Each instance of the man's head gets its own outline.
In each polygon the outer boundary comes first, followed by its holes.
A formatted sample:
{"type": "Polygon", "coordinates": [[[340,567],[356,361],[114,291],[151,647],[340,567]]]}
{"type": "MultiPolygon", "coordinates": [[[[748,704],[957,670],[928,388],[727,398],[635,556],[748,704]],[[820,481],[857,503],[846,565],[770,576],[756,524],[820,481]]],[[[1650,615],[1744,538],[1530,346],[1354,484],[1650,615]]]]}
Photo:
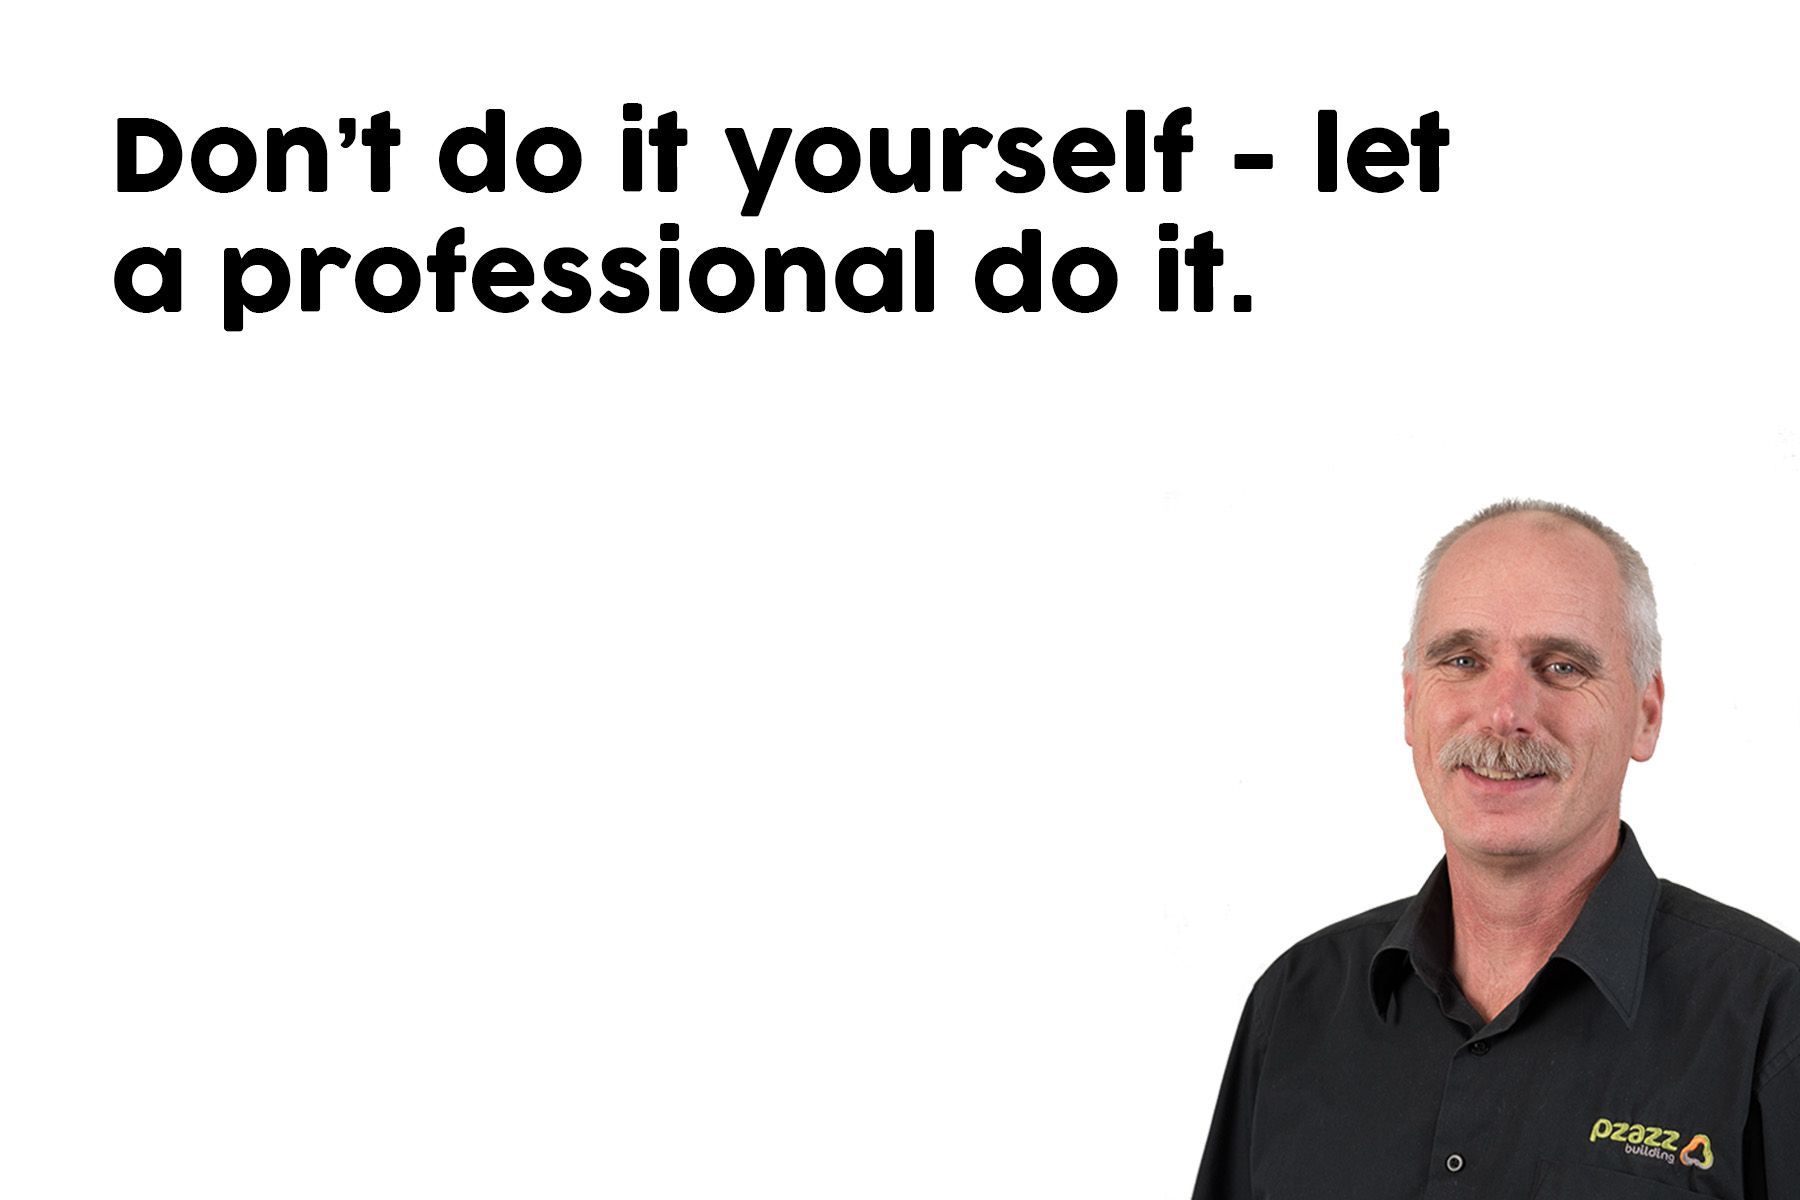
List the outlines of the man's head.
{"type": "Polygon", "coordinates": [[[1660,729],[1663,693],[1653,591],[1641,557],[1618,534],[1588,515],[1561,505],[1512,500],[1485,509],[1441,539],[1424,564],[1403,673],[1407,737],[1423,792],[1451,847],[1480,858],[1550,856],[1615,825],[1626,763],[1651,757],[1660,729]]]}

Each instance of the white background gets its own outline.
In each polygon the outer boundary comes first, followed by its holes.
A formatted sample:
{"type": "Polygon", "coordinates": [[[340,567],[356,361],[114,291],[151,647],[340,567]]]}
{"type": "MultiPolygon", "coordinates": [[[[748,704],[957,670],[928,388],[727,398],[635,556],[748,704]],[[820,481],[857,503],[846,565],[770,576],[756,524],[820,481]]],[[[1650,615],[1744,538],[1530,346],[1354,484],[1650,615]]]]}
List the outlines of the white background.
{"type": "Polygon", "coordinates": [[[1289,943],[1341,916],[1414,891],[1440,852],[1401,739],[1397,664],[1417,561],[1441,531],[1500,495],[1540,495],[1591,508],[1638,543],[1661,591],[1669,700],[1663,747],[1628,783],[1626,809],[1658,871],[1796,931],[1792,523],[1800,509],[1793,358],[1792,8],[1772,5],[443,5],[97,5],[30,14],[9,47],[5,411],[0,433],[0,747],[1,1177],[13,1197],[1183,1197],[1192,1182],[1226,1049],[1249,983],[1289,943]],[[936,314],[487,313],[462,289],[458,313],[365,311],[338,275],[318,315],[287,308],[223,334],[216,276],[223,246],[401,245],[422,259],[443,227],[467,225],[469,249],[653,246],[657,221],[680,220],[683,247],[902,244],[918,226],[939,230],[936,314]],[[762,218],[742,220],[723,127],[1100,126],[1192,104],[1198,140],[1183,194],[1001,194],[975,156],[962,195],[810,194],[785,175],[762,218]],[[190,140],[209,126],[321,126],[388,108],[404,132],[392,194],[363,190],[360,152],[333,152],[330,192],[113,191],[114,119],[155,115],[190,140]],[[574,132],[589,152],[582,180],[560,195],[459,196],[435,178],[436,141],[490,107],[574,132]],[[974,259],[1028,225],[1114,254],[1123,283],[1102,314],[991,315],[968,287],[974,259]],[[1440,110],[1452,136],[1438,195],[1313,190],[1312,114],[1331,106],[1350,131],[1440,110]],[[1157,314],[1151,270],[1159,220],[1218,233],[1221,294],[1254,293],[1254,313],[1157,314]],[[678,110],[690,134],[679,194],[622,196],[614,185],[619,105],[678,110]],[[186,248],[187,309],[140,317],[113,299],[112,264],[142,243],[186,248]],[[1273,152],[1273,173],[1232,173],[1235,150],[1273,152]]]}

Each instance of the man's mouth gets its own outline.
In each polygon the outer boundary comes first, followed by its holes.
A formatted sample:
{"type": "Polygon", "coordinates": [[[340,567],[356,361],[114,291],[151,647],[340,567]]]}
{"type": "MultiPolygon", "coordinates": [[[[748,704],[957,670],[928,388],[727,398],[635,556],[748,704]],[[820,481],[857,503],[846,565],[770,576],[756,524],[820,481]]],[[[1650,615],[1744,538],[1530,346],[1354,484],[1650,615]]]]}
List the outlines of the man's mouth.
{"type": "Polygon", "coordinates": [[[1520,774],[1482,767],[1465,765],[1463,769],[1483,779],[1506,782],[1547,778],[1547,773],[1532,773],[1520,774]]]}
{"type": "Polygon", "coordinates": [[[1447,771],[1467,771],[1471,781],[1479,780],[1484,785],[1513,785],[1502,790],[1516,790],[1544,778],[1559,780],[1569,777],[1572,767],[1568,754],[1554,743],[1539,737],[1502,740],[1477,732],[1468,732],[1451,737],[1439,750],[1438,762],[1447,771]]]}

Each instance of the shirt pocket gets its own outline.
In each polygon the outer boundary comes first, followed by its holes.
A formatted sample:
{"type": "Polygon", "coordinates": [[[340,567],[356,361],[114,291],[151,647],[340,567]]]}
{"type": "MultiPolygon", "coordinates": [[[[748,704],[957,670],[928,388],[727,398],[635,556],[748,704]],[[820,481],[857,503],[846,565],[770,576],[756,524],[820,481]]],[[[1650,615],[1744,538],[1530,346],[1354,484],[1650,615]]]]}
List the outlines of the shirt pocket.
{"type": "Polygon", "coordinates": [[[1600,1167],[1540,1160],[1536,1184],[1531,1194],[1531,1200],[1674,1200],[1678,1197],[1692,1197],[1701,1195],[1681,1186],[1600,1167]]]}

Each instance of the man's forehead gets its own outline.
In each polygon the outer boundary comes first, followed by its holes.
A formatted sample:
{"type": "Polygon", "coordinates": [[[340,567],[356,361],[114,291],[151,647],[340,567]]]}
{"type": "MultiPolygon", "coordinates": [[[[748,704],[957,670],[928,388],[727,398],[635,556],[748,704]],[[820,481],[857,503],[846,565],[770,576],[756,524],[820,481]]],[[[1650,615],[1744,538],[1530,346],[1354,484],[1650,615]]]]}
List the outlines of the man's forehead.
{"type": "Polygon", "coordinates": [[[1488,581],[1520,587],[1535,585],[1553,587],[1560,583],[1579,589],[1618,590],[1622,583],[1618,561],[1611,548],[1597,535],[1560,515],[1535,513],[1510,514],[1476,525],[1445,550],[1435,578],[1463,579],[1473,586],[1488,581]]]}
{"type": "Polygon", "coordinates": [[[1422,613],[1425,636],[1432,639],[1454,628],[1480,628],[1495,636],[1553,636],[1570,623],[1590,633],[1597,626],[1615,629],[1623,617],[1623,584],[1616,556],[1600,538],[1575,523],[1549,514],[1511,514],[1472,528],[1446,550],[1428,586],[1422,613]]]}

